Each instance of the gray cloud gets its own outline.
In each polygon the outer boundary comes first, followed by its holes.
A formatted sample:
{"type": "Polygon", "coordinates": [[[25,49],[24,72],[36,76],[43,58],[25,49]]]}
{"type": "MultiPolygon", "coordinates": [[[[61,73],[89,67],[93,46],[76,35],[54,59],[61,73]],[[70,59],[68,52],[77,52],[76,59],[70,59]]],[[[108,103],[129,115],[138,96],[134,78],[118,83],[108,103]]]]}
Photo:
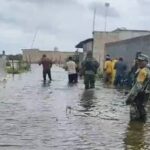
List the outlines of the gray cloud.
{"type": "MultiPolygon", "coordinates": [[[[89,4],[89,5],[90,10],[92,10],[96,9],[97,14],[101,16],[105,16],[105,3],[97,2],[93,2],[89,4]]],[[[108,9],[108,16],[113,17],[119,17],[119,14],[117,10],[110,5],[108,9]]]]}
{"type": "Polygon", "coordinates": [[[88,31],[89,26],[86,19],[87,17],[84,8],[81,4],[74,0],[60,0],[62,1],[54,0],[44,0],[44,3],[41,3],[42,0],[3,0],[1,1],[0,18],[0,23],[1,29],[5,32],[1,32],[0,39],[4,39],[0,41],[0,49],[7,49],[5,48],[12,49],[20,49],[26,47],[31,44],[26,44],[31,42],[34,34],[38,30],[37,40],[36,38],[35,46],[37,45],[41,48],[47,49],[51,49],[50,47],[58,46],[60,49],[73,50],[75,45],[81,40],[88,37],[88,31]],[[11,43],[7,44],[6,40],[7,41],[11,41],[11,43]],[[10,33],[13,36],[9,36],[10,33]]]}
{"type": "MultiPolygon", "coordinates": [[[[79,42],[83,40],[92,36],[92,31],[93,11],[96,6],[97,11],[97,15],[102,16],[96,18],[96,30],[104,30],[104,20],[103,16],[105,15],[105,0],[100,0],[100,3],[96,2],[93,2],[93,0],[1,0],[0,19],[0,49],[4,49],[12,51],[12,49],[16,52],[23,48],[29,48],[35,32],[38,30],[37,37],[35,41],[34,47],[38,46],[37,47],[41,49],[52,49],[56,46],[61,50],[74,50],[74,46],[79,42]]],[[[107,29],[112,30],[118,27],[123,26],[128,28],[137,29],[149,29],[149,4],[150,4],[149,0],[135,0],[131,1],[127,0],[107,0],[111,3],[108,9],[108,16],[109,14],[107,29]]]]}
{"type": "Polygon", "coordinates": [[[139,6],[139,12],[138,12],[138,16],[141,17],[142,20],[144,19],[146,21],[146,20],[149,20],[149,13],[150,13],[150,9],[149,8],[150,7],[150,1],[149,0],[137,0],[137,2],[139,6]],[[144,18],[145,18],[145,19],[144,18]]]}
{"type": "Polygon", "coordinates": [[[23,30],[31,32],[31,31],[36,29],[37,28],[38,28],[44,32],[47,32],[56,34],[56,32],[61,32],[62,26],[60,25],[64,22],[66,22],[66,27],[69,22],[70,16],[72,19],[71,12],[73,15],[77,11],[83,10],[82,9],[82,5],[78,4],[76,1],[72,0],[6,0],[5,3],[5,10],[0,10],[0,22],[3,23],[7,23],[18,26],[18,27],[23,29],[23,30]],[[48,4],[46,5],[42,5],[41,7],[41,4],[48,4]],[[34,4],[38,4],[39,5],[34,5],[34,4]],[[68,7],[69,4],[69,9],[68,7]]]}
{"type": "Polygon", "coordinates": [[[148,0],[137,0],[137,2],[141,5],[145,5],[150,4],[150,1],[148,0]]]}
{"type": "Polygon", "coordinates": [[[44,17],[41,15],[42,18],[38,19],[40,18],[36,17],[36,15],[32,15],[32,17],[28,17],[28,14],[21,14],[17,16],[7,16],[3,14],[0,13],[0,23],[7,24],[10,26],[11,25],[13,26],[11,27],[16,27],[21,29],[22,30],[26,32],[31,32],[37,29],[39,29],[43,31],[43,32],[47,32],[47,31],[54,34],[57,32],[59,32],[59,27],[57,26],[55,26],[55,21],[53,21],[53,25],[50,21],[48,21],[46,17],[44,17]]]}
{"type": "Polygon", "coordinates": [[[53,4],[56,5],[56,4],[58,5],[61,4],[59,5],[66,4],[64,5],[73,4],[77,4],[77,1],[73,0],[7,0],[8,2],[12,2],[27,3],[41,5],[53,4]]]}

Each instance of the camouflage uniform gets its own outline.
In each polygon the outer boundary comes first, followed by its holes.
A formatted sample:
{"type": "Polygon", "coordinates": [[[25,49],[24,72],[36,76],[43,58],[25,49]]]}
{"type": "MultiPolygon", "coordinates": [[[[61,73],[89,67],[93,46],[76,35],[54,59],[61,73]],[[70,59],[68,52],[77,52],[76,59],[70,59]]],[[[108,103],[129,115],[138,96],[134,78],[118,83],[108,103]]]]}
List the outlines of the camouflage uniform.
{"type": "Polygon", "coordinates": [[[98,66],[99,68],[99,63],[92,57],[91,53],[88,53],[86,58],[82,63],[82,67],[84,78],[85,89],[94,88],[95,86],[95,76],[97,72],[98,66]]]}
{"type": "MultiPolygon", "coordinates": [[[[145,119],[146,117],[146,112],[145,107],[147,102],[149,98],[150,92],[150,71],[146,66],[142,68],[139,71],[138,75],[136,79],[136,83],[135,84],[131,90],[126,101],[126,103],[130,105],[130,114],[131,120],[141,119],[145,119]]],[[[145,55],[141,54],[139,57],[139,60],[148,62],[148,57],[145,55]]]]}

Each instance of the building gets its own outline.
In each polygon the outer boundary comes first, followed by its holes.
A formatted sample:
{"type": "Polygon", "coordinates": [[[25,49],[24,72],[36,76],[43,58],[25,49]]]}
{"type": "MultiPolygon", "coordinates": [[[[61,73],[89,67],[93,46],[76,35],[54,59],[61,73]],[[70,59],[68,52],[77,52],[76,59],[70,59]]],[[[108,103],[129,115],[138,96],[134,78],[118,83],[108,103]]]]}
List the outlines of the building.
{"type": "Polygon", "coordinates": [[[0,80],[4,78],[6,75],[6,58],[5,51],[3,51],[1,55],[0,53],[0,80]]]}
{"type": "Polygon", "coordinates": [[[105,49],[106,53],[108,53],[114,58],[123,57],[126,62],[127,62],[129,69],[130,69],[133,63],[137,52],[142,52],[148,55],[149,57],[150,55],[150,33],[149,35],[143,36],[138,37],[125,40],[114,42],[108,43],[105,45],[105,49]]]}
{"type": "Polygon", "coordinates": [[[74,47],[78,48],[82,48],[83,50],[83,58],[84,60],[88,51],[92,51],[93,49],[93,38],[88,38],[90,39],[87,39],[83,41],[82,41],[74,47]]]}
{"type": "Polygon", "coordinates": [[[43,54],[46,54],[48,58],[49,58],[54,62],[60,64],[61,64],[65,63],[66,59],[70,56],[72,56],[76,53],[74,52],[69,52],[53,51],[44,51],[37,49],[22,49],[23,55],[23,60],[26,61],[30,62],[31,63],[38,63],[41,58],[43,54]]]}
{"type": "Polygon", "coordinates": [[[105,44],[107,43],[114,42],[122,40],[130,39],[131,38],[138,37],[150,34],[150,31],[140,30],[129,30],[122,28],[124,29],[120,28],[119,28],[113,31],[109,32],[94,31],[93,34],[93,40],[94,38],[93,47],[93,56],[100,62],[100,66],[102,70],[103,68],[104,56],[110,51],[105,52],[105,44]]]}

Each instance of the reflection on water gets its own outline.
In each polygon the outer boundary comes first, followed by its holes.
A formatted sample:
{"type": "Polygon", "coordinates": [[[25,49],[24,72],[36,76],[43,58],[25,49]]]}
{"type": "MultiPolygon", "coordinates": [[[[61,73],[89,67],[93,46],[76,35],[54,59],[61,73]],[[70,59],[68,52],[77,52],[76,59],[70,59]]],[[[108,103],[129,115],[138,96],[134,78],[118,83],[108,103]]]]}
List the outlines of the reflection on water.
{"type": "Polygon", "coordinates": [[[49,87],[51,83],[52,82],[46,81],[47,82],[42,81],[42,87],[49,87]]]}
{"type": "Polygon", "coordinates": [[[124,142],[125,142],[125,149],[128,150],[143,150],[145,146],[144,131],[144,124],[146,123],[142,122],[133,121],[129,122],[127,130],[126,135],[124,142]]]}
{"type": "Polygon", "coordinates": [[[91,107],[94,107],[94,102],[93,101],[95,98],[94,92],[95,93],[94,89],[89,89],[91,90],[85,90],[82,95],[81,98],[81,106],[86,109],[84,110],[86,111],[90,110],[91,107]]]}
{"type": "Polygon", "coordinates": [[[128,107],[124,105],[124,93],[116,90],[117,89],[104,88],[101,82],[96,82],[96,89],[84,90],[83,80],[80,80],[79,83],[72,86],[68,86],[68,74],[62,69],[53,67],[52,70],[53,81],[49,84],[43,84],[41,75],[42,69],[36,66],[32,66],[32,72],[25,73],[20,75],[15,75],[13,79],[11,78],[7,81],[4,88],[2,88],[3,84],[0,84],[0,122],[1,126],[0,131],[0,149],[5,150],[28,150],[32,149],[39,150],[93,150],[130,150],[149,149],[145,146],[150,146],[150,128],[149,123],[144,124],[136,122],[130,122],[128,126],[129,118],[129,111],[128,107]]]}

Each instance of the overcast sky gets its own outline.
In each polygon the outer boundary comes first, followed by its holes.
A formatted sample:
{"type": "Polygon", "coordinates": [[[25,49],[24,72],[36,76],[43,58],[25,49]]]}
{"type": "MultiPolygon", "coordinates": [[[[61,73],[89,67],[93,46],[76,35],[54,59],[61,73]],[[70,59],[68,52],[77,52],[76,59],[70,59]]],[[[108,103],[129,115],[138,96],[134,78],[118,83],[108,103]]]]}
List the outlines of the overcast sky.
{"type": "Polygon", "coordinates": [[[0,11],[0,51],[5,50],[7,54],[14,53],[21,53],[21,49],[35,47],[44,50],[52,50],[56,47],[58,47],[58,50],[65,51],[74,51],[77,43],[81,41],[92,37],[93,11],[96,7],[96,15],[95,30],[99,30],[104,31],[104,26],[105,2],[109,2],[110,6],[108,9],[108,15],[107,30],[113,30],[119,27],[125,27],[129,29],[135,29],[150,30],[150,8],[150,0],[106,0],[108,1],[100,0],[1,0],[0,11]],[[35,34],[36,35],[35,42],[34,40],[35,34]]]}

